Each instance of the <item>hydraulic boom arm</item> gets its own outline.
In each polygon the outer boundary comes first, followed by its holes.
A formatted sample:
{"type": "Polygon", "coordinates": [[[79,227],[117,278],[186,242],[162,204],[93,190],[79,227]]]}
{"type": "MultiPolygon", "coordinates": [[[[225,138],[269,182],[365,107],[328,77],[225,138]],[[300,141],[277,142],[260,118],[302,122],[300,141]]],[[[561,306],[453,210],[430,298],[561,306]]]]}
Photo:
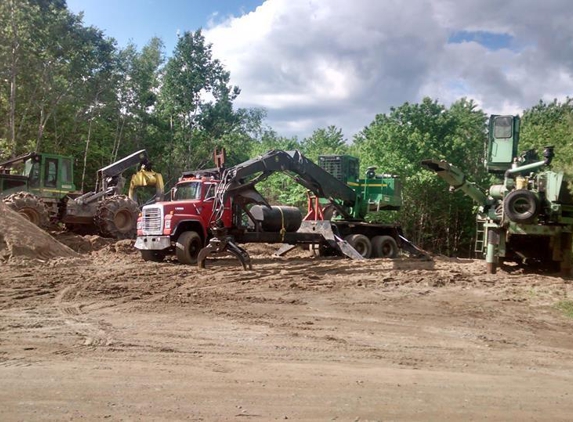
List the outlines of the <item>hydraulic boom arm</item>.
{"type": "Polygon", "coordinates": [[[453,190],[462,190],[467,195],[480,205],[485,205],[488,201],[488,197],[475,183],[467,181],[464,173],[458,168],[442,160],[426,159],[421,162],[422,166],[436,173],[441,178],[450,185],[453,190]]]}
{"type": "Polygon", "coordinates": [[[319,197],[342,200],[344,205],[350,207],[354,206],[356,201],[356,193],[349,187],[302,155],[299,151],[289,151],[275,150],[225,170],[222,177],[222,188],[219,192],[223,195],[223,201],[231,197],[246,204],[252,202],[264,205],[268,205],[267,201],[257,192],[254,186],[276,172],[284,172],[292,175],[296,181],[319,197]],[[251,180],[246,178],[259,174],[251,180]]]}

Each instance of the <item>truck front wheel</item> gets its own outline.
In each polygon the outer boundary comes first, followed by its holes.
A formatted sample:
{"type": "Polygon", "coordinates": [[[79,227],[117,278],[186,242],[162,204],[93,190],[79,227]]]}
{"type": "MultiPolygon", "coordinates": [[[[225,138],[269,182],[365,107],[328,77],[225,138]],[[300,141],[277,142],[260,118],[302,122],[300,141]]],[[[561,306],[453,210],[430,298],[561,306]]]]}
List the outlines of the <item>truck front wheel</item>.
{"type": "Polygon", "coordinates": [[[200,236],[197,232],[193,231],[184,231],[178,238],[176,244],[176,255],[179,262],[183,264],[193,265],[197,263],[197,258],[199,253],[203,246],[202,240],[200,236]]]}

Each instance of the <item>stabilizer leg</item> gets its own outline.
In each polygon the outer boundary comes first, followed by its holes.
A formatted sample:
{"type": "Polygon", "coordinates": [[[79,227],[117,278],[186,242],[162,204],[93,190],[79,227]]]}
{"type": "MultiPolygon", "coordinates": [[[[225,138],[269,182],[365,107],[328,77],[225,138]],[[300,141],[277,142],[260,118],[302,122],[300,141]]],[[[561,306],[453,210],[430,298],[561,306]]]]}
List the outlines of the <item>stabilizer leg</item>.
{"type": "Polygon", "coordinates": [[[338,250],[343,254],[351,259],[356,260],[364,260],[365,258],[352,247],[348,242],[336,235],[334,235],[335,240],[335,244],[338,250]]]}
{"type": "Polygon", "coordinates": [[[277,257],[286,255],[286,254],[297,247],[297,245],[285,244],[284,244],[272,255],[277,257]]]}

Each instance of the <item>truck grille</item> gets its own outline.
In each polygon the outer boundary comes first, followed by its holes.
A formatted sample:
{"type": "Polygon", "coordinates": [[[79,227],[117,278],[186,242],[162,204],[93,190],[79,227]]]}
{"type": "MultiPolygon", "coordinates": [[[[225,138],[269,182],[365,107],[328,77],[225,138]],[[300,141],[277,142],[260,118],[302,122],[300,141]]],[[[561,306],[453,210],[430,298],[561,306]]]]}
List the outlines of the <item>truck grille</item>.
{"type": "Polygon", "coordinates": [[[142,209],[142,230],[144,235],[162,235],[163,222],[162,207],[147,206],[142,209]]]}

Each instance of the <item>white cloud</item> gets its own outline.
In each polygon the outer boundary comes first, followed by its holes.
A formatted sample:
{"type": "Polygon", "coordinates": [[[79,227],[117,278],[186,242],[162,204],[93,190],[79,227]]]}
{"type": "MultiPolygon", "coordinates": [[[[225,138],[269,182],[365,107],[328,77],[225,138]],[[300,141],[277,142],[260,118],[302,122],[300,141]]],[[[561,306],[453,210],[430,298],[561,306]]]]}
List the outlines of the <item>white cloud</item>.
{"type": "Polygon", "coordinates": [[[282,135],[309,136],[314,129],[332,124],[342,128],[348,138],[373,120],[374,116],[407,101],[419,101],[426,95],[448,104],[463,96],[473,98],[488,112],[519,112],[543,99],[563,98],[573,91],[573,29],[571,25],[573,10],[567,0],[509,0],[505,1],[421,0],[408,1],[380,0],[268,0],[252,12],[214,25],[205,31],[206,39],[213,44],[213,51],[231,73],[232,82],[242,89],[236,105],[265,107],[269,112],[269,124],[282,135]],[[491,50],[475,42],[449,44],[448,39],[455,31],[481,31],[510,34],[517,48],[491,50]]]}

